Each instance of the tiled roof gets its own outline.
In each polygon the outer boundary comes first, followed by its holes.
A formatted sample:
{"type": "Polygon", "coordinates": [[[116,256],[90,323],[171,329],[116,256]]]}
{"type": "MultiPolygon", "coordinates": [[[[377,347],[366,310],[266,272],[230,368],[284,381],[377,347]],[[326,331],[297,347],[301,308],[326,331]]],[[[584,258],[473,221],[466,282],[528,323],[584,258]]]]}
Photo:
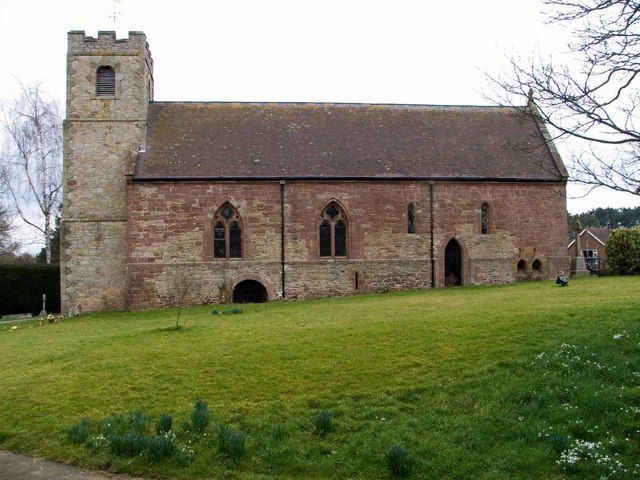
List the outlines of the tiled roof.
{"type": "Polygon", "coordinates": [[[258,178],[262,179],[339,178],[411,179],[415,178],[494,179],[533,181],[562,181],[566,173],[557,153],[546,145],[541,128],[533,116],[511,107],[463,107],[395,105],[287,103],[209,103],[153,102],[149,105],[146,150],[138,155],[134,179],[213,179],[258,178]]]}
{"type": "Polygon", "coordinates": [[[606,241],[610,235],[612,231],[611,229],[607,228],[592,227],[588,227],[586,230],[603,243],[606,243],[606,241]]]}
{"type": "MultiPolygon", "coordinates": [[[[580,232],[581,239],[586,235],[591,235],[604,245],[606,242],[612,231],[612,229],[604,227],[587,227],[580,232]]],[[[575,238],[570,241],[567,247],[568,249],[572,247],[575,242],[575,238]]]]}

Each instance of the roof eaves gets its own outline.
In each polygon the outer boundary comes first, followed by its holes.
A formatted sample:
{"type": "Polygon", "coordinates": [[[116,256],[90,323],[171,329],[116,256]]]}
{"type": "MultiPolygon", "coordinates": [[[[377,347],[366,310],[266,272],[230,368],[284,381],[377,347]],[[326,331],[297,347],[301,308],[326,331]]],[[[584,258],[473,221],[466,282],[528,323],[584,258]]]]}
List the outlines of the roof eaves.
{"type": "Polygon", "coordinates": [[[535,121],[547,147],[557,169],[559,174],[565,182],[568,180],[569,176],[565,166],[547,128],[545,123],[544,123],[537,107],[533,101],[529,101],[527,106],[531,113],[535,121]]]}
{"type": "Polygon", "coordinates": [[[147,176],[141,175],[137,171],[132,180],[143,182],[182,181],[265,181],[278,181],[282,180],[291,181],[398,181],[437,181],[454,182],[458,181],[467,182],[503,182],[526,183],[558,183],[562,180],[551,178],[546,179],[542,178],[502,177],[460,176],[451,177],[443,176],[428,176],[424,177],[420,176],[289,176],[285,175],[277,176],[238,176],[234,177],[230,176],[226,177],[218,176],[173,176],[169,175],[147,176]]]}

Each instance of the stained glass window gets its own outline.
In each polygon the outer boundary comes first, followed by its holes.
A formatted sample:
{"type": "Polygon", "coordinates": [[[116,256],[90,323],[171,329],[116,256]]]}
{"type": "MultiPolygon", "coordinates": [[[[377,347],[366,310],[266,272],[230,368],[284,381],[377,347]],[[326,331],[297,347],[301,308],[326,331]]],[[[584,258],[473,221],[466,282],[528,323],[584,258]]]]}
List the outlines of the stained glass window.
{"type": "Polygon", "coordinates": [[[415,224],[414,211],[415,209],[413,204],[412,203],[408,205],[407,210],[407,231],[410,235],[411,234],[415,233],[415,224]]]}
{"type": "Polygon", "coordinates": [[[230,224],[229,229],[229,258],[239,258],[242,256],[241,239],[241,230],[238,222],[235,221],[230,224]]]}
{"type": "Polygon", "coordinates": [[[333,220],[340,214],[340,210],[338,206],[337,206],[335,202],[332,202],[327,206],[326,211],[326,215],[332,220],[333,220]]]}
{"type": "Polygon", "coordinates": [[[346,224],[341,219],[335,223],[334,227],[335,235],[335,256],[346,256],[347,247],[346,234],[346,224]]]}
{"type": "Polygon", "coordinates": [[[231,219],[231,218],[234,214],[234,211],[230,204],[226,203],[221,209],[221,214],[227,221],[231,219]]]}
{"type": "Polygon", "coordinates": [[[220,207],[216,213],[215,217],[214,232],[214,258],[242,258],[242,233],[240,219],[237,210],[231,204],[227,202],[220,207]]]}
{"type": "Polygon", "coordinates": [[[320,243],[320,256],[325,257],[331,257],[331,224],[327,221],[323,221],[320,225],[319,231],[320,243]]]}
{"type": "Polygon", "coordinates": [[[346,218],[342,209],[336,202],[331,202],[325,208],[319,226],[319,251],[320,257],[347,257],[348,242],[346,218]]]}
{"type": "Polygon", "coordinates": [[[214,229],[214,258],[226,258],[226,234],[225,236],[226,229],[224,225],[220,222],[216,222],[214,229]]]}
{"type": "Polygon", "coordinates": [[[484,234],[488,234],[489,230],[489,207],[487,203],[483,203],[481,209],[481,233],[484,234]]]}

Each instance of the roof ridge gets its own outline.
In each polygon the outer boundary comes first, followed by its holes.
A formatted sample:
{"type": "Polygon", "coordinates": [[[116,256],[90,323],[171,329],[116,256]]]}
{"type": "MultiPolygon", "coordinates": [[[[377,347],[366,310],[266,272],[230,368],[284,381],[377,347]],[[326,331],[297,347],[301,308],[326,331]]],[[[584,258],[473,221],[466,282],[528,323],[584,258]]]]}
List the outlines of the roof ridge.
{"type": "Polygon", "coordinates": [[[168,101],[152,101],[148,103],[151,105],[236,105],[259,106],[324,106],[347,107],[382,107],[415,108],[427,108],[453,110],[459,109],[464,110],[474,109],[483,110],[519,110],[525,108],[507,105],[478,105],[432,104],[392,103],[370,103],[348,102],[307,102],[285,101],[235,101],[231,100],[227,101],[168,101]]]}

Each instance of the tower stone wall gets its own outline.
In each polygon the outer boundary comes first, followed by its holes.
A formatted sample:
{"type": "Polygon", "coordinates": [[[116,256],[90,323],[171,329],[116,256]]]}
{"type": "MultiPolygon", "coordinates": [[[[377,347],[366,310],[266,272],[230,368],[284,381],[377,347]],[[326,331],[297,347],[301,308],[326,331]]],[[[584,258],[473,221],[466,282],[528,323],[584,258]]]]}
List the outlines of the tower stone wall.
{"type": "Polygon", "coordinates": [[[87,37],[83,31],[70,31],[68,37],[66,118],[64,123],[63,203],[61,276],[63,312],[80,304],[83,310],[121,310],[126,308],[126,232],[127,224],[126,179],[133,171],[136,155],[145,142],[148,102],[153,98],[153,64],[145,34],[131,31],[127,39],[117,39],[114,32],[99,32],[97,38],[87,37]],[[97,71],[100,66],[111,66],[115,72],[115,94],[110,96],[98,95],[96,87],[97,71]]]}

